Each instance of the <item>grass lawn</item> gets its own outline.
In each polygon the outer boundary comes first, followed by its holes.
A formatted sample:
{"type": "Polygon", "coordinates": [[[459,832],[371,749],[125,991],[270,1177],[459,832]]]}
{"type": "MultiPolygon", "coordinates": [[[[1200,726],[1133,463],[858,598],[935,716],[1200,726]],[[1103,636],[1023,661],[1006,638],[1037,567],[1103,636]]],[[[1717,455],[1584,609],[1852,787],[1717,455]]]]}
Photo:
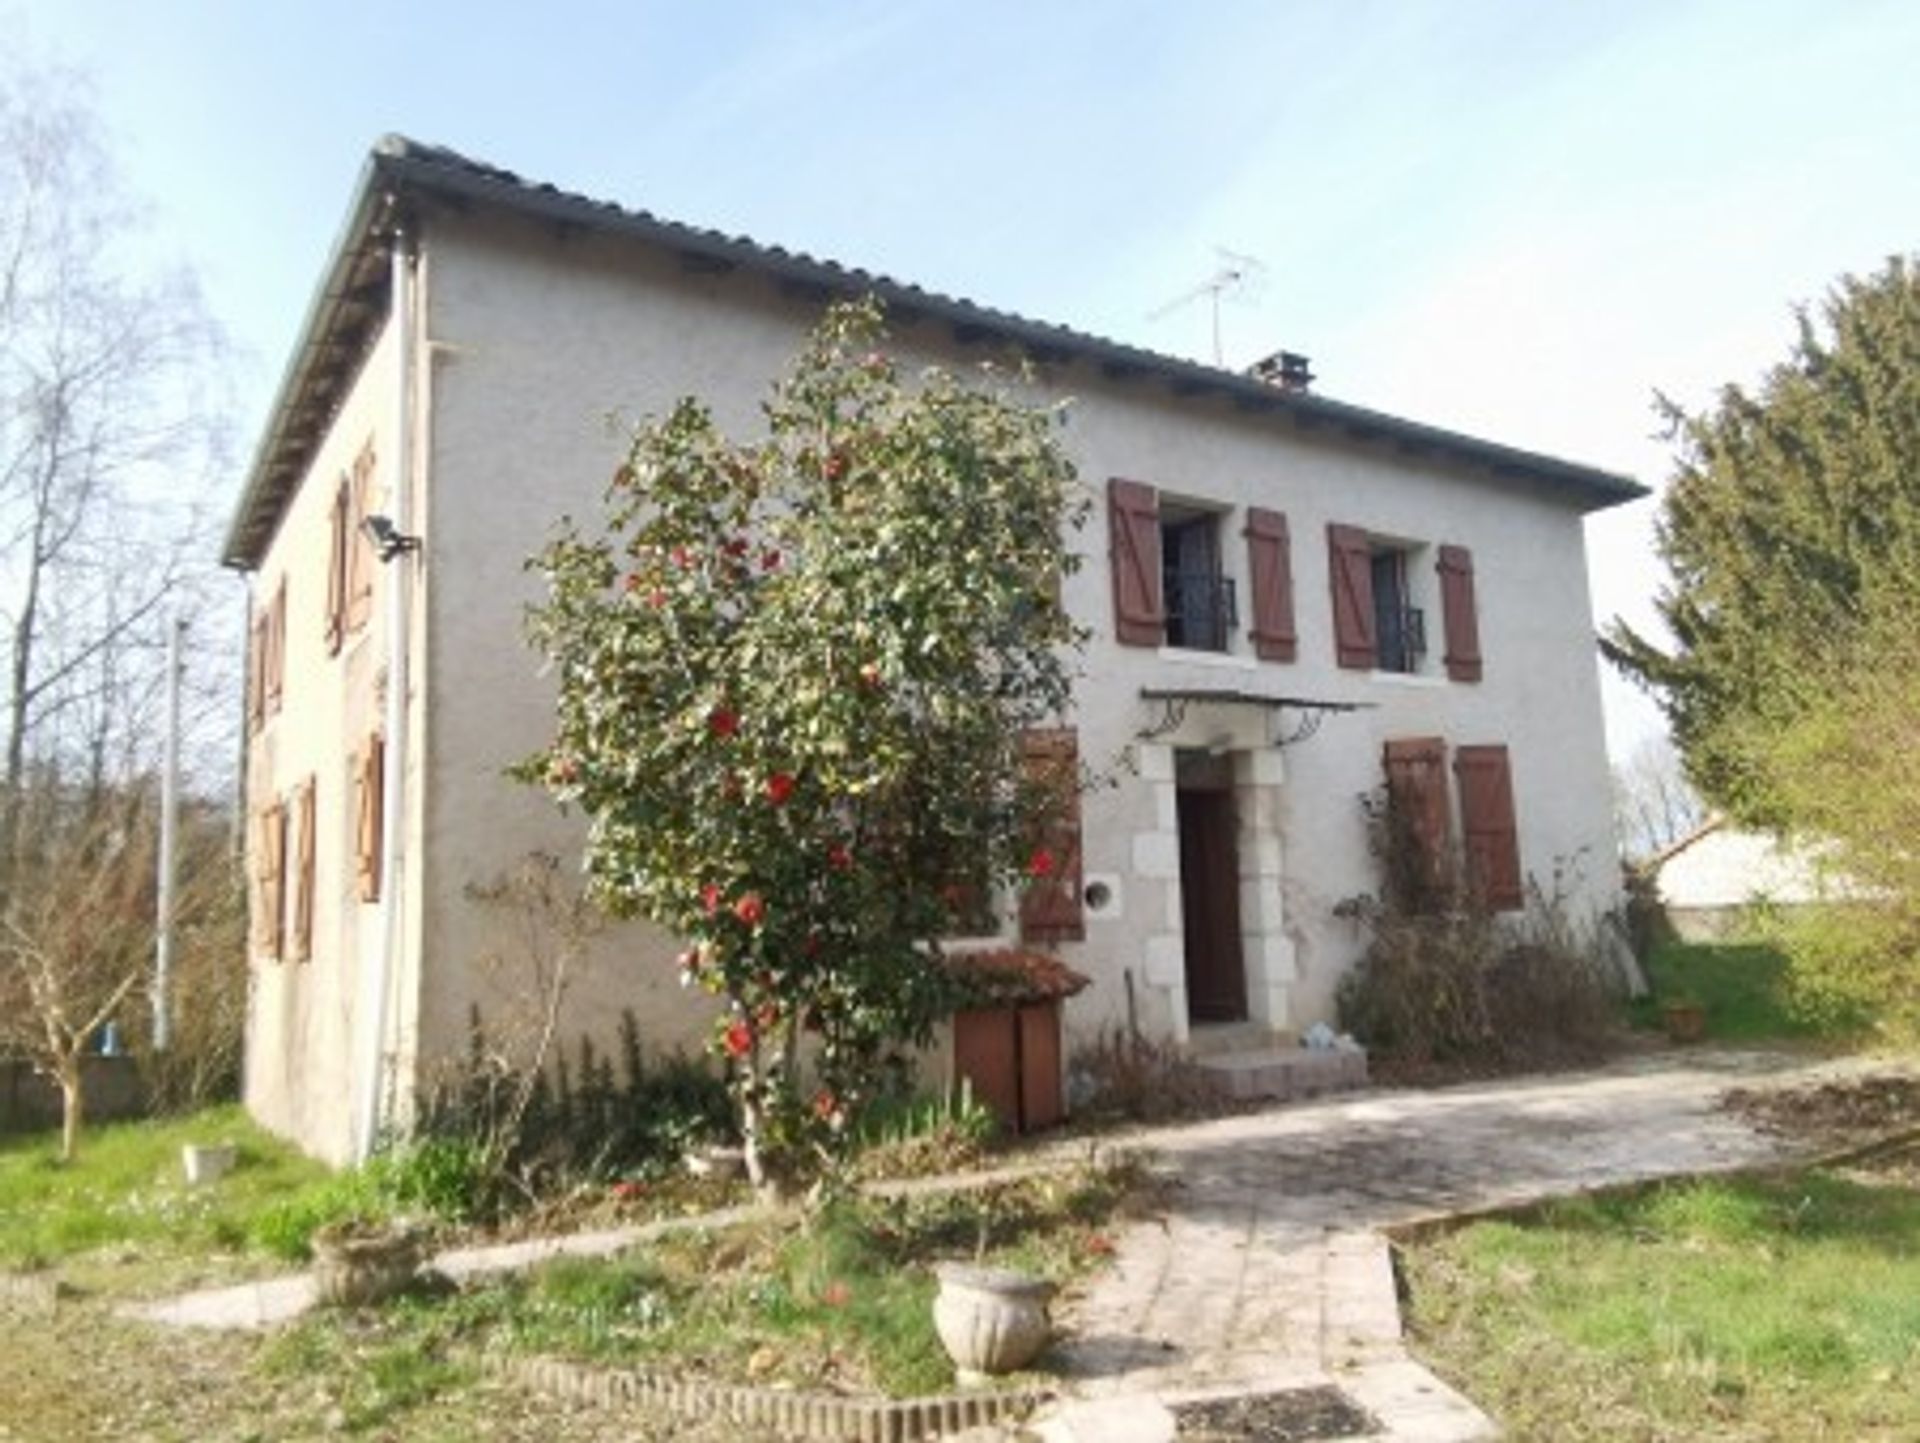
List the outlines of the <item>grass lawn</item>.
{"type": "Polygon", "coordinates": [[[97,1125],[83,1132],[78,1157],[71,1166],[59,1163],[57,1133],[43,1133],[0,1139],[0,1267],[10,1268],[57,1263],[104,1248],[129,1247],[148,1257],[195,1258],[241,1251],[256,1242],[260,1219],[293,1198],[310,1196],[326,1186],[327,1170],[256,1127],[237,1106],[226,1105],[183,1118],[97,1125]],[[239,1149],[236,1169],[214,1187],[187,1187],[181,1165],[182,1144],[230,1142],[239,1149]]]}
{"type": "Polygon", "coordinates": [[[1794,1010],[1785,957],[1777,948],[1758,942],[1687,943],[1675,940],[1658,945],[1646,963],[1653,996],[1635,1005],[1636,1023],[1653,1029],[1661,1026],[1660,1005],[1664,1000],[1687,997],[1705,1007],[1708,1038],[1719,1041],[1745,1043],[1793,1040],[1841,1042],[1864,1031],[1867,1018],[1816,1019],[1794,1010]]]}
{"type": "Polygon", "coordinates": [[[1906,1179],[1813,1172],[1760,1180],[1693,1181],[1620,1196],[1549,1204],[1521,1220],[1482,1223],[1402,1252],[1411,1299],[1407,1322],[1417,1352],[1525,1440],[1911,1440],[1920,1437],[1920,1192],[1906,1179]]]}

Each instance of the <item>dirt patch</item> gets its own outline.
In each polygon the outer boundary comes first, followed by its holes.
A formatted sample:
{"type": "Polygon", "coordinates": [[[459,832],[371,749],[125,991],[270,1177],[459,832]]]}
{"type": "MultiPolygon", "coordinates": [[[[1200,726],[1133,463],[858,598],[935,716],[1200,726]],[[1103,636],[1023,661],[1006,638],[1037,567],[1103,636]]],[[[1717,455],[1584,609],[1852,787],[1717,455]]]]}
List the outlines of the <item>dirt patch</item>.
{"type": "Polygon", "coordinates": [[[1377,1434],[1381,1424],[1334,1387],[1317,1387],[1175,1405],[1172,1409],[1177,1422],[1177,1437],[1190,1443],[1306,1443],[1377,1434]]]}
{"type": "Polygon", "coordinates": [[[1731,1089],[1719,1097],[1719,1105],[1764,1132],[1817,1152],[1844,1149],[1920,1129],[1920,1077],[1899,1072],[1793,1087],[1731,1089]]]}

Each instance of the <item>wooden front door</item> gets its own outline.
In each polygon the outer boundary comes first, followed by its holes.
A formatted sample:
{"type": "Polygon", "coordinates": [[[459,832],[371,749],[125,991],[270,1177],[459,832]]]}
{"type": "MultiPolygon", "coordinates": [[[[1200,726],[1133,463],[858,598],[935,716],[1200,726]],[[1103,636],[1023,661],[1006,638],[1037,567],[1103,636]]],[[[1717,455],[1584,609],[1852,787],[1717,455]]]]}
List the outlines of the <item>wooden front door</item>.
{"type": "Polygon", "coordinates": [[[1177,793],[1177,804],[1186,977],[1190,1019],[1195,1022],[1235,1022],[1248,1017],[1240,917],[1236,818],[1232,791],[1181,787],[1177,793]]]}

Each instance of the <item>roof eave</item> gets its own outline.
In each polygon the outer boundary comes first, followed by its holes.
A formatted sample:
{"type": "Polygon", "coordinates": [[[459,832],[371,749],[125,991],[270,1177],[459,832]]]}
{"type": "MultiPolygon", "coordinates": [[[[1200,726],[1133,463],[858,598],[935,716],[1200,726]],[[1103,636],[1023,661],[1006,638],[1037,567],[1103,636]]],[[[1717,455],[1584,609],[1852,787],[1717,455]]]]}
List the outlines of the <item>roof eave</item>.
{"type": "Polygon", "coordinates": [[[1324,427],[1363,442],[1385,440],[1410,453],[1435,455],[1521,481],[1543,482],[1570,493],[1585,513],[1643,498],[1648,490],[1628,477],[1303,392],[1281,389],[1256,378],[992,309],[869,273],[545,187],[388,136],[364,163],[349,212],[307,311],[223,545],[222,564],[241,570],[256,569],[285,510],[274,489],[297,487],[301,450],[291,431],[301,397],[312,387],[329,335],[347,304],[353,272],[387,224],[388,209],[410,192],[499,207],[522,215],[628,235],[722,269],[748,268],[823,298],[874,293],[890,310],[939,318],[964,339],[1001,339],[1043,360],[1088,362],[1115,377],[1146,374],[1160,378],[1181,394],[1222,396],[1249,410],[1289,415],[1304,428],[1324,427]]]}

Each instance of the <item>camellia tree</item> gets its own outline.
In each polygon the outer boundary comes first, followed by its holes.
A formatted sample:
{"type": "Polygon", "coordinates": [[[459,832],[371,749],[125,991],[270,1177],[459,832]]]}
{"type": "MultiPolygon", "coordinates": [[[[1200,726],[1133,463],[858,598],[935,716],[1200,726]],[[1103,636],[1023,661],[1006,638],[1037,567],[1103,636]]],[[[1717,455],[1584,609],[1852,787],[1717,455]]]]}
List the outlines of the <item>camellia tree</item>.
{"type": "Polygon", "coordinates": [[[772,389],[763,439],[730,440],[693,398],[642,428],[609,489],[600,529],[567,528],[535,559],[549,586],[530,627],[559,679],[554,741],[522,770],[590,820],[586,858],[591,894],[614,915],[644,917],[687,938],[682,978],[720,999],[713,1044],[730,1066],[752,1180],[765,1187],[828,1157],[901,1048],[925,1041],[948,998],[939,948],[992,893],[1048,876],[1057,860],[1044,844],[1045,815],[1066,779],[1022,769],[1024,737],[1065,714],[1080,635],[1060,605],[1061,578],[1077,564],[1065,542],[1088,508],[1058,443],[1059,410],[1025,403],[991,370],[974,385],[934,370],[906,382],[887,355],[876,303],[833,307],[786,379],[772,389]]]}

